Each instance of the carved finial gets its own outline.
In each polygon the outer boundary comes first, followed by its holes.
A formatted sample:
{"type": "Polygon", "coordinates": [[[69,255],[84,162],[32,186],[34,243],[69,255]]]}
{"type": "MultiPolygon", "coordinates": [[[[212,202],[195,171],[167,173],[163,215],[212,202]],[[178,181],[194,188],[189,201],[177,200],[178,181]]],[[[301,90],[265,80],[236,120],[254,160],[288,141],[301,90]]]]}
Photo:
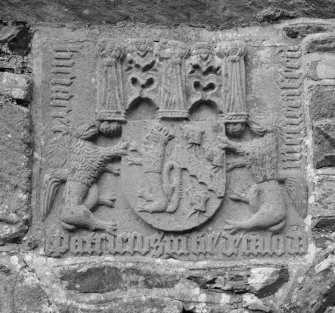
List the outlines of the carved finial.
{"type": "Polygon", "coordinates": [[[161,40],[159,44],[155,50],[155,55],[156,55],[161,59],[177,59],[186,58],[189,52],[189,50],[185,44],[179,41],[167,40],[161,40]]]}
{"type": "Polygon", "coordinates": [[[203,128],[198,126],[190,125],[186,125],[182,128],[185,138],[186,138],[189,145],[196,145],[200,146],[202,144],[203,136],[204,132],[205,132],[203,128]]]}
{"type": "Polygon", "coordinates": [[[124,55],[124,51],[123,47],[119,45],[114,42],[106,41],[107,40],[103,40],[99,42],[98,46],[98,50],[102,59],[106,65],[108,65],[114,62],[122,59],[124,55]]]}
{"type": "Polygon", "coordinates": [[[191,47],[191,55],[194,56],[198,56],[204,61],[206,61],[209,57],[210,55],[214,55],[214,53],[210,44],[206,42],[198,42],[191,47]]]}
{"type": "Polygon", "coordinates": [[[230,61],[235,62],[239,61],[242,56],[242,58],[246,55],[247,51],[247,48],[245,43],[241,41],[228,41],[226,42],[219,42],[216,46],[215,51],[216,55],[220,58],[228,58],[230,61]]]}
{"type": "Polygon", "coordinates": [[[154,48],[154,46],[153,41],[147,39],[141,38],[137,38],[139,39],[134,39],[130,40],[127,48],[127,52],[130,53],[137,53],[139,56],[144,57],[145,57],[148,52],[153,52],[154,48]]]}

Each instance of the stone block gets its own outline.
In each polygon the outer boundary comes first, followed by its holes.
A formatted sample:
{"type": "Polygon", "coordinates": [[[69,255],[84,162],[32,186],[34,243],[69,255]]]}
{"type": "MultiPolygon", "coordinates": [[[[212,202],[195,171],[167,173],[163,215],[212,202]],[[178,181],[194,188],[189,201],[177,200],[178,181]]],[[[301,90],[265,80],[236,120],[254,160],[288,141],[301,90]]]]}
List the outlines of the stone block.
{"type": "Polygon", "coordinates": [[[314,188],[315,198],[315,213],[322,216],[333,215],[334,210],[334,206],[335,196],[333,191],[335,187],[335,175],[330,173],[329,175],[319,175],[315,177],[315,184],[314,188]]]}
{"type": "Polygon", "coordinates": [[[311,87],[309,93],[310,99],[309,110],[311,118],[313,122],[323,119],[331,119],[335,117],[335,86],[327,85],[329,86],[319,85],[311,87]]]}
{"type": "Polygon", "coordinates": [[[333,86],[316,85],[309,89],[309,95],[310,99],[309,106],[309,111],[311,119],[313,134],[313,153],[314,165],[317,169],[321,168],[332,167],[335,165],[335,123],[334,116],[335,112],[334,109],[335,99],[334,95],[335,87],[333,86]]]}
{"type": "Polygon", "coordinates": [[[30,100],[31,94],[31,81],[30,76],[23,74],[16,74],[8,72],[0,72],[0,95],[10,97],[14,99],[27,101],[30,100]]]}
{"type": "Polygon", "coordinates": [[[30,109],[18,105],[13,101],[4,98],[0,98],[0,131],[2,135],[0,141],[0,201],[1,205],[0,218],[0,242],[18,240],[27,232],[30,218],[31,181],[32,169],[32,147],[30,109]]]}
{"type": "MultiPolygon", "coordinates": [[[[29,236],[33,250],[22,252],[29,267],[60,312],[110,312],[230,312],[234,310],[270,311],[284,299],[285,287],[295,279],[290,260],[302,262],[309,256],[309,233],[304,220],[309,213],[306,173],[305,124],[303,98],[303,51],[298,42],[290,46],[275,28],[260,29],[242,29],[238,35],[233,32],[226,34],[205,29],[184,26],[172,28],[129,25],[95,29],[39,28],[33,42],[34,100],[32,104],[35,154],[32,201],[34,212],[29,236]]],[[[277,18],[286,12],[267,9],[262,18],[277,18]]],[[[319,108],[314,114],[324,120],[324,112],[319,108]]],[[[38,303],[45,300],[32,292],[38,303]]]]}
{"type": "Polygon", "coordinates": [[[335,52],[335,35],[334,32],[332,32],[328,33],[312,34],[305,39],[303,44],[304,46],[304,50],[306,53],[325,52],[331,53],[335,52]]]}

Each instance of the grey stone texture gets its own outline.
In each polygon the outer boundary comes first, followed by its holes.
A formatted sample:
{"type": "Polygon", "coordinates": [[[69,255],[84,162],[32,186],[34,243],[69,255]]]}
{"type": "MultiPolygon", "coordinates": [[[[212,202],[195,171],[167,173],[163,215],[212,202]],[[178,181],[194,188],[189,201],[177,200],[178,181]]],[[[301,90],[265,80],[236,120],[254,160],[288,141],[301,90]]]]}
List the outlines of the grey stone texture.
{"type": "MultiPolygon", "coordinates": [[[[168,25],[186,24],[203,27],[222,28],[242,27],[264,23],[277,23],[284,20],[302,17],[332,19],[335,11],[333,1],[327,0],[287,0],[283,1],[277,0],[252,0],[248,1],[240,0],[216,0],[212,1],[206,0],[190,0],[182,1],[170,0],[162,1],[140,0],[136,1],[130,0],[95,1],[91,0],[83,2],[78,0],[69,1],[59,0],[55,1],[47,0],[27,0],[23,3],[16,0],[2,0],[0,18],[4,20],[23,21],[34,23],[38,22],[55,23],[96,24],[115,24],[119,22],[137,22],[150,24],[157,23],[168,25]]],[[[323,25],[308,25],[309,31],[316,32],[324,30],[323,25]]],[[[295,31],[291,30],[294,36],[295,31]]]]}
{"type": "Polygon", "coordinates": [[[21,26],[4,26],[0,31],[1,65],[0,82],[0,127],[2,135],[0,148],[1,164],[0,184],[1,210],[0,243],[19,240],[27,232],[30,221],[31,188],[33,141],[31,133],[32,125],[30,109],[27,105],[31,95],[31,80],[28,74],[22,74],[25,55],[17,50],[14,49],[13,43],[22,28],[21,26]],[[9,47],[13,48],[11,51],[9,47]]]}
{"type": "Polygon", "coordinates": [[[155,2],[144,11],[148,4],[128,2],[88,3],[81,4],[41,1],[38,14],[32,3],[27,2],[24,10],[13,1],[6,1],[1,14],[21,22],[4,23],[0,29],[0,160],[0,295],[0,312],[77,313],[81,312],[174,313],[332,312],[335,308],[335,248],[334,244],[335,132],[333,95],[335,90],[334,41],[334,20],[296,19],[282,23],[222,30],[229,26],[271,22],[308,14],[327,18],[333,7],[309,2],[260,2],[248,11],[245,2],[239,4],[196,2],[190,10],[187,3],[155,2]],[[113,23],[127,18],[131,23],[82,27],[83,23],[113,23]],[[43,24],[46,15],[50,22],[77,22],[77,25],[43,24]],[[176,23],[205,24],[206,28],[171,24],[173,18],[176,23]],[[179,14],[172,17],[169,6],[180,6],[179,14]],[[62,14],[47,14],[62,7],[62,14]],[[112,15],[101,10],[114,8],[112,15]]]}

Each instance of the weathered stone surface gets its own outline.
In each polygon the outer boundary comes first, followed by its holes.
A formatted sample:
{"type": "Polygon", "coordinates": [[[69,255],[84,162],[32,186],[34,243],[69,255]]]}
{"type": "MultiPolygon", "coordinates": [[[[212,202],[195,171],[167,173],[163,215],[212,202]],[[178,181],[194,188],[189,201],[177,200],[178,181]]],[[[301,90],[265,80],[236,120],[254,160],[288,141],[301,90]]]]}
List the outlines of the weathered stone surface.
{"type": "Polygon", "coordinates": [[[334,106],[335,98],[334,94],[335,90],[335,86],[328,85],[328,86],[317,85],[313,87],[310,91],[311,100],[310,101],[310,114],[313,121],[318,121],[324,119],[331,119],[335,117],[335,110],[334,106]]]}
{"type": "Polygon", "coordinates": [[[2,72],[4,73],[0,73],[0,95],[6,96],[10,97],[14,99],[25,100],[25,101],[30,100],[31,92],[31,85],[30,76],[22,74],[17,74],[6,72],[2,72]]]}
{"type": "Polygon", "coordinates": [[[312,35],[304,41],[304,50],[309,54],[307,64],[308,79],[311,84],[308,89],[309,106],[309,110],[313,131],[313,141],[314,163],[315,168],[325,168],[334,166],[334,95],[334,85],[331,81],[335,76],[335,70],[332,66],[334,55],[331,47],[334,41],[333,33],[325,33],[327,34],[312,35]]]}
{"type": "Polygon", "coordinates": [[[17,251],[6,252],[2,252],[0,258],[0,290],[1,294],[0,307],[1,312],[6,313],[21,313],[25,312],[38,313],[54,313],[59,312],[56,307],[52,304],[35,275],[26,265],[17,250],[18,249],[13,249],[17,251]]]}
{"type": "Polygon", "coordinates": [[[158,288],[174,288],[179,281],[179,277],[176,275],[165,275],[134,268],[128,269],[122,269],[114,267],[91,267],[84,271],[82,269],[75,271],[64,270],[60,275],[60,279],[66,282],[66,289],[75,290],[85,293],[103,293],[118,290],[127,290],[127,289],[140,286],[147,289],[158,288]]]}
{"type": "MultiPolygon", "coordinates": [[[[181,26],[172,29],[131,24],[112,27],[80,29],[36,27],[33,48],[34,101],[32,105],[34,126],[34,150],[36,158],[34,165],[33,221],[22,255],[28,267],[35,272],[40,291],[30,291],[38,304],[48,299],[61,312],[137,312],[213,312],[250,311],[274,312],[283,304],[301,266],[307,266],[312,255],[309,239],[308,207],[305,136],[306,132],[305,109],[303,105],[304,52],[298,41],[288,42],[288,36],[277,30],[285,26],[245,29],[233,33],[181,26]]],[[[302,37],[313,31],[300,29],[302,37]]]]}
{"type": "Polygon", "coordinates": [[[310,267],[306,269],[301,279],[292,291],[289,301],[283,306],[283,312],[317,312],[315,313],[324,312],[330,312],[334,309],[335,303],[334,291],[335,289],[334,284],[335,280],[334,271],[334,255],[333,253],[334,245],[329,246],[326,253],[321,253],[310,267]]]}
{"type": "Polygon", "coordinates": [[[295,39],[301,39],[311,34],[318,33],[330,32],[334,30],[334,26],[333,23],[327,20],[323,19],[313,19],[309,20],[303,19],[298,19],[283,25],[282,29],[285,35],[290,38],[295,39]]]}
{"type": "Polygon", "coordinates": [[[335,216],[320,216],[315,223],[313,229],[314,231],[329,232],[334,232],[335,230],[335,216]]]}
{"type": "Polygon", "coordinates": [[[30,111],[26,108],[18,105],[13,101],[2,97],[0,100],[0,128],[2,135],[0,142],[0,156],[1,160],[0,181],[0,201],[1,205],[0,218],[0,242],[12,241],[20,238],[27,232],[30,218],[30,213],[32,161],[31,162],[32,150],[31,125],[30,111]]]}
{"type": "Polygon", "coordinates": [[[328,0],[276,1],[263,0],[245,1],[240,0],[218,1],[201,0],[197,1],[182,1],[168,0],[163,2],[142,0],[138,1],[88,1],[84,3],[78,0],[69,2],[60,0],[56,1],[44,0],[32,0],[18,1],[1,1],[2,8],[0,17],[4,20],[57,23],[98,24],[104,23],[113,24],[123,21],[132,21],[144,23],[160,23],[172,25],[184,23],[193,25],[226,28],[240,26],[244,27],[255,23],[275,23],[280,21],[299,17],[333,18],[335,10],[333,2],[328,0]]]}
{"type": "Polygon", "coordinates": [[[2,22],[0,25],[0,66],[1,72],[27,73],[31,72],[28,56],[27,56],[30,51],[30,43],[32,35],[29,29],[24,22],[10,22],[6,23],[2,22]]]}
{"type": "Polygon", "coordinates": [[[334,137],[335,126],[334,117],[334,86],[315,86],[311,92],[310,112],[312,120],[313,126],[314,159],[315,168],[320,168],[334,166],[334,137]]]}
{"type": "MultiPolygon", "coordinates": [[[[237,40],[220,40],[217,33],[193,28],[177,28],[172,32],[163,28],[146,28],[146,38],[132,39],[134,31],[143,36],[143,29],[132,27],[111,29],[112,34],[93,30],[72,32],[65,28],[56,35],[52,28],[40,31],[35,43],[36,71],[41,71],[43,85],[35,84],[38,100],[35,104],[39,123],[45,125],[45,131],[37,135],[36,148],[42,157],[41,163],[35,163],[38,184],[35,202],[45,231],[45,252],[48,256],[57,257],[110,255],[191,260],[211,259],[216,260],[243,259],[250,255],[257,257],[300,255],[307,251],[307,238],[304,232],[304,218],[307,213],[307,186],[303,169],[303,136],[305,125],[302,116],[300,46],[287,47],[283,41],[280,48],[264,45],[248,31],[240,33],[237,40]],[[257,93],[258,100],[254,102],[247,98],[247,86],[257,93]],[[265,81],[269,82],[267,93],[263,92],[259,87],[265,81]],[[245,43],[255,39],[256,51],[245,43]],[[292,62],[295,67],[291,74],[285,74],[292,62]],[[279,139],[278,126],[284,139],[279,139]],[[272,69],[264,72],[264,67],[272,69]]],[[[273,41],[272,34],[263,34],[265,41],[273,41]]]]}
{"type": "MultiPolygon", "coordinates": [[[[334,198],[335,179],[333,134],[335,130],[333,103],[334,84],[334,21],[313,21],[301,19],[279,25],[224,31],[182,26],[170,27],[126,23],[115,26],[72,28],[61,26],[34,25],[33,51],[24,67],[15,67],[9,57],[17,48],[26,59],[30,44],[24,42],[20,51],[19,38],[30,38],[30,30],[22,24],[5,25],[0,33],[0,43],[4,52],[3,75],[29,72],[29,62],[33,63],[33,100],[32,107],[34,146],[30,138],[29,103],[3,97],[3,140],[0,144],[0,154],[14,166],[3,165],[1,192],[10,190],[11,199],[24,192],[26,203],[17,202],[11,207],[4,207],[0,271],[0,290],[5,296],[0,302],[0,310],[7,312],[108,313],[112,312],[181,313],[332,312],[334,305],[334,198]],[[30,203],[30,152],[34,150],[33,195],[30,203]],[[21,242],[30,222],[30,204],[34,207],[30,231],[21,242]],[[18,130],[25,130],[22,145],[18,130]]],[[[270,7],[258,14],[258,22],[268,22],[297,15],[287,3],[285,7],[270,7]]],[[[200,11],[189,13],[200,22],[208,24],[207,10],[205,19],[200,11]]],[[[67,20],[70,11],[55,18],[67,20]]],[[[88,7],[87,20],[92,17],[88,7]]],[[[101,9],[98,3],[95,14],[101,9]]]]}
{"type": "Polygon", "coordinates": [[[334,42],[334,34],[335,33],[331,32],[330,33],[322,34],[314,34],[310,36],[305,40],[304,44],[306,53],[325,52],[334,52],[334,47],[335,49],[334,42]]]}

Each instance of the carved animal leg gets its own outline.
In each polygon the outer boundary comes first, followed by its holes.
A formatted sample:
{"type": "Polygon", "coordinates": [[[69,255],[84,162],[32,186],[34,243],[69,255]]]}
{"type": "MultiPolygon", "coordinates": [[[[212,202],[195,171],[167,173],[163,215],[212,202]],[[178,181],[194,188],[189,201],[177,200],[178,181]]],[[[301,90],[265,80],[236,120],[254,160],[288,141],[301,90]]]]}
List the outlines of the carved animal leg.
{"type": "Polygon", "coordinates": [[[99,204],[102,205],[112,208],[116,205],[114,204],[117,198],[116,199],[115,193],[112,193],[108,195],[99,195],[99,204]]]}
{"type": "Polygon", "coordinates": [[[249,195],[247,193],[234,189],[236,190],[232,190],[232,194],[230,195],[230,199],[237,201],[241,201],[247,203],[249,203],[249,195]]]}
{"type": "Polygon", "coordinates": [[[257,229],[262,230],[266,230],[275,232],[279,232],[285,226],[287,214],[287,210],[283,195],[280,187],[277,181],[270,181],[259,184],[254,191],[258,191],[260,195],[259,204],[259,209],[248,220],[242,221],[226,221],[228,225],[224,229],[228,231],[234,232],[238,230],[255,230],[257,229]]]}
{"type": "Polygon", "coordinates": [[[233,161],[227,164],[227,170],[228,172],[236,168],[240,168],[248,166],[247,165],[247,161],[243,160],[241,161],[233,161]]]}
{"type": "Polygon", "coordinates": [[[137,211],[140,212],[142,211],[152,213],[165,212],[168,204],[168,200],[164,192],[161,179],[161,173],[146,173],[146,182],[148,185],[148,189],[142,191],[139,197],[143,199],[146,203],[137,208],[137,211]]]}
{"type": "Polygon", "coordinates": [[[97,185],[94,185],[90,188],[83,184],[76,182],[72,182],[66,184],[64,203],[64,209],[60,213],[60,220],[65,228],[69,229],[80,228],[85,228],[91,230],[104,230],[110,233],[114,232],[116,228],[116,224],[113,222],[107,222],[97,219],[90,210],[93,209],[98,202],[99,198],[99,194],[97,185]]]}
{"type": "Polygon", "coordinates": [[[105,170],[106,172],[111,174],[115,176],[119,176],[120,174],[120,167],[116,165],[112,164],[108,164],[107,166],[106,164],[105,170]]]}
{"type": "Polygon", "coordinates": [[[85,205],[87,209],[92,211],[98,203],[99,201],[99,190],[97,185],[95,184],[91,186],[91,187],[88,191],[88,193],[85,199],[84,204],[85,205]]]}
{"type": "Polygon", "coordinates": [[[101,230],[105,231],[110,234],[115,234],[115,233],[117,230],[117,223],[115,222],[106,222],[96,218],[92,215],[91,222],[91,230],[101,230]]]}
{"type": "MultiPolygon", "coordinates": [[[[106,155],[110,155],[110,157],[120,157],[127,154],[127,148],[129,144],[128,142],[121,142],[117,144],[110,149],[106,148],[102,148],[104,149],[104,153],[106,153],[106,155]]],[[[101,147],[100,149],[102,149],[101,147]]]]}
{"type": "Polygon", "coordinates": [[[110,195],[101,195],[99,192],[98,186],[95,184],[89,189],[88,194],[84,202],[84,204],[87,208],[88,209],[92,211],[98,204],[100,205],[104,205],[108,207],[114,207],[114,203],[116,199],[115,193],[111,193],[110,195]]]}
{"type": "Polygon", "coordinates": [[[224,226],[223,229],[228,232],[232,234],[233,234],[240,230],[244,230],[245,229],[244,226],[247,226],[242,222],[235,221],[229,220],[226,221],[227,225],[224,226]]]}
{"type": "Polygon", "coordinates": [[[85,205],[81,205],[74,208],[64,210],[60,216],[61,221],[67,225],[72,226],[89,229],[90,230],[103,230],[111,234],[115,232],[117,228],[117,224],[113,222],[106,222],[96,218],[91,211],[87,209],[85,205]]]}

